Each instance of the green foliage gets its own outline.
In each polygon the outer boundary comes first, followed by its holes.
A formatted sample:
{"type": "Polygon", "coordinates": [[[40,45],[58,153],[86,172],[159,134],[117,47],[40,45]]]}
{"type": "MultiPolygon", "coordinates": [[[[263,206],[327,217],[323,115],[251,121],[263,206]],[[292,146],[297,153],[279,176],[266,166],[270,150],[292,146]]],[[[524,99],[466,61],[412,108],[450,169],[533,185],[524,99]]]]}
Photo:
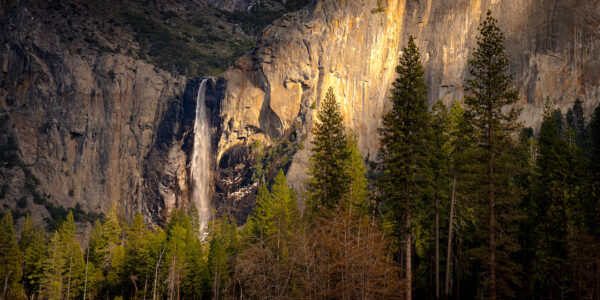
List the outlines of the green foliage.
{"type": "Polygon", "coordinates": [[[23,226],[23,228],[19,242],[19,247],[21,251],[23,260],[23,278],[22,276],[23,287],[26,293],[29,297],[38,296],[38,291],[39,291],[44,269],[44,261],[47,255],[47,244],[45,232],[40,227],[35,225],[31,216],[28,216],[23,226]]]}
{"type": "Polygon", "coordinates": [[[121,288],[120,284],[125,262],[125,255],[123,241],[123,232],[118,220],[115,206],[111,206],[105,222],[101,225],[98,221],[94,226],[89,243],[89,260],[101,273],[96,275],[102,277],[102,285],[99,286],[99,291],[94,291],[102,295],[109,294],[115,296],[121,288]]]}
{"type": "Polygon", "coordinates": [[[411,211],[419,199],[423,191],[422,172],[426,166],[426,149],[428,133],[429,115],[427,110],[426,85],[423,77],[424,71],[420,61],[419,51],[411,35],[407,46],[403,50],[403,55],[396,69],[398,76],[394,82],[391,94],[392,109],[383,118],[383,127],[379,129],[380,138],[379,167],[381,174],[378,180],[378,186],[381,200],[392,230],[398,235],[411,230],[410,225],[404,222],[409,222],[411,211]]]}
{"type": "Polygon", "coordinates": [[[21,257],[14,233],[12,214],[8,211],[0,221],[0,276],[2,288],[2,295],[12,299],[18,299],[22,297],[23,290],[19,282],[22,276],[21,261],[21,257]]]}
{"type": "Polygon", "coordinates": [[[540,131],[538,142],[538,154],[536,164],[536,174],[534,184],[534,197],[535,235],[537,247],[535,251],[534,272],[532,283],[533,289],[541,295],[548,293],[554,295],[570,295],[576,297],[573,290],[569,291],[564,290],[564,286],[571,286],[571,275],[568,271],[569,246],[571,237],[581,215],[577,213],[577,201],[583,198],[581,193],[583,181],[577,180],[584,177],[582,173],[585,169],[582,165],[583,156],[575,144],[571,145],[561,137],[560,129],[553,115],[546,115],[540,131]]]}
{"type": "Polygon", "coordinates": [[[348,146],[349,155],[346,168],[349,173],[349,182],[348,191],[346,196],[348,200],[348,204],[351,214],[355,212],[360,215],[367,215],[373,207],[372,203],[370,203],[369,198],[368,181],[365,175],[366,171],[363,158],[359,151],[357,141],[355,135],[352,134],[348,136],[348,146]]]}
{"type": "Polygon", "coordinates": [[[267,147],[259,141],[256,140],[249,146],[254,156],[253,163],[253,173],[252,178],[255,183],[263,184],[268,183],[276,176],[279,169],[287,170],[291,164],[291,158],[301,147],[297,132],[298,128],[296,123],[283,138],[279,141],[275,139],[272,146],[267,147]]]}
{"type": "Polygon", "coordinates": [[[579,99],[576,99],[572,108],[568,110],[566,118],[567,122],[567,126],[571,128],[573,132],[575,143],[580,149],[585,150],[587,149],[586,140],[586,131],[584,114],[583,110],[582,103],[579,99]]]}
{"type": "Polygon", "coordinates": [[[517,101],[519,95],[512,87],[512,76],[508,74],[509,64],[503,44],[504,36],[496,24],[497,22],[488,10],[487,16],[480,26],[480,35],[473,56],[469,61],[469,77],[466,81],[465,87],[468,94],[465,98],[466,110],[469,122],[472,126],[475,147],[470,154],[471,162],[468,167],[470,174],[470,197],[479,217],[475,224],[478,245],[469,252],[490,272],[486,275],[485,293],[491,298],[515,296],[514,292],[519,283],[519,267],[511,257],[520,248],[515,239],[516,225],[519,214],[516,209],[520,201],[519,189],[513,183],[511,178],[520,172],[517,163],[519,158],[514,155],[514,145],[511,136],[518,128],[517,118],[520,112],[514,108],[506,109],[517,101]]]}
{"type": "Polygon", "coordinates": [[[191,228],[192,227],[195,234],[196,235],[202,234],[200,232],[199,212],[194,202],[193,204],[193,201],[188,210],[188,216],[190,220],[191,224],[191,228]]]}
{"type": "Polygon", "coordinates": [[[239,250],[239,235],[236,229],[236,221],[232,221],[226,216],[220,219],[214,220],[210,226],[211,230],[208,257],[207,261],[209,277],[211,281],[211,288],[210,288],[212,299],[219,299],[230,285],[232,259],[239,250]]]}
{"type": "Polygon", "coordinates": [[[317,119],[312,130],[314,138],[312,142],[313,146],[310,158],[309,174],[311,177],[307,185],[309,193],[308,206],[315,211],[324,208],[329,209],[334,207],[346,194],[348,190],[349,176],[346,166],[350,153],[347,146],[348,142],[342,116],[340,112],[340,108],[332,89],[333,88],[329,88],[317,114],[317,119]]]}
{"type": "Polygon", "coordinates": [[[595,110],[588,126],[588,134],[590,146],[589,180],[591,188],[591,199],[588,221],[592,230],[596,237],[600,237],[600,218],[597,217],[600,215],[600,106],[595,109],[595,110]]]}
{"type": "Polygon", "coordinates": [[[249,217],[245,227],[248,241],[252,243],[263,243],[273,251],[276,256],[287,256],[290,249],[285,249],[283,241],[289,240],[299,219],[296,194],[292,188],[288,187],[286,178],[282,170],[280,170],[271,189],[270,193],[264,184],[260,187],[257,199],[257,205],[254,210],[253,214],[249,217]]]}
{"type": "Polygon", "coordinates": [[[85,264],[79,243],[75,239],[75,226],[73,214],[70,212],[65,220],[51,238],[47,256],[44,265],[44,273],[42,279],[42,297],[49,299],[73,299],[81,297],[84,288],[85,272],[85,264]]]}

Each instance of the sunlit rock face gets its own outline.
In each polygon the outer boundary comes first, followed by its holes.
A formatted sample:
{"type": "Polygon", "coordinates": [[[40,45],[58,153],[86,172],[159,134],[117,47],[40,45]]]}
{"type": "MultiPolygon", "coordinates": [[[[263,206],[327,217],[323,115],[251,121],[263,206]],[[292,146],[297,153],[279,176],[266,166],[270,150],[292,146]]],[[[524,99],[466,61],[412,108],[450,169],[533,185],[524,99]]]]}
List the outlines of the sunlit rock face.
{"type": "MultiPolygon", "coordinates": [[[[16,167],[0,166],[3,193],[0,203],[14,210],[16,201],[23,198],[22,208],[27,209],[38,223],[51,216],[43,204],[28,192],[26,169],[39,181],[33,186],[46,203],[69,208],[79,205],[84,212],[105,212],[114,204],[125,217],[142,211],[150,220],[163,220],[167,210],[171,209],[186,191],[186,183],[175,180],[170,184],[169,176],[182,178],[185,174],[185,153],[174,146],[175,142],[163,143],[166,147],[154,151],[155,155],[149,155],[162,139],[172,139],[172,135],[162,136],[158,134],[163,119],[174,116],[173,108],[182,107],[178,98],[185,88],[186,79],[161,70],[146,62],[121,53],[102,52],[87,48],[85,44],[77,41],[70,41],[45,27],[39,20],[39,10],[20,8],[1,18],[0,49],[0,113],[3,129],[0,133],[0,143],[4,146],[9,137],[13,136],[18,160],[10,158],[16,167]],[[151,185],[150,175],[160,175],[157,180],[170,186],[151,185]],[[148,200],[149,189],[163,190],[158,196],[148,200]]],[[[112,41],[97,37],[113,48],[112,42],[123,37],[116,31],[112,41]]],[[[75,26],[68,28],[72,33],[81,30],[75,26]]]]}
{"type": "MultiPolygon", "coordinates": [[[[385,1],[367,0],[317,0],[301,11],[285,16],[266,29],[256,49],[238,61],[238,65],[223,75],[228,84],[222,105],[223,133],[218,146],[217,158],[234,145],[247,143],[252,140],[271,141],[298,122],[310,141],[310,129],[320,100],[328,88],[332,87],[340,103],[346,124],[357,134],[360,150],[366,158],[374,161],[378,146],[377,128],[381,125],[381,116],[389,107],[388,99],[390,86],[395,77],[395,67],[409,36],[415,35],[426,71],[430,105],[440,98],[447,104],[463,97],[463,80],[468,75],[467,62],[475,46],[478,27],[488,9],[492,10],[506,36],[506,46],[511,62],[511,68],[521,99],[518,105],[524,109],[521,118],[525,126],[539,127],[544,99],[550,97],[564,111],[578,98],[582,100],[587,114],[600,102],[600,4],[597,0],[575,1],[505,0],[483,1],[419,1],[389,0],[385,1]]],[[[288,175],[293,185],[300,188],[305,178],[308,154],[308,146],[296,154],[288,175]]]]}

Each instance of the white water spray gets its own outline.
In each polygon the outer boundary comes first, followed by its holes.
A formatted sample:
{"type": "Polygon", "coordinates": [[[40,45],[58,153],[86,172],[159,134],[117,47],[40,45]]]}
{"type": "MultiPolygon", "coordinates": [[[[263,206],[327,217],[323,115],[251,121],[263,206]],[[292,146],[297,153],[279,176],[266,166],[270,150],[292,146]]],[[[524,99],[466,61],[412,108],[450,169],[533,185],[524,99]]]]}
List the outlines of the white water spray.
{"type": "Polygon", "coordinates": [[[199,214],[199,218],[200,232],[204,232],[210,218],[211,208],[209,187],[210,189],[210,160],[211,146],[208,117],[205,105],[205,97],[207,78],[201,82],[198,90],[196,112],[194,127],[194,144],[191,165],[192,199],[198,210],[199,214]]]}

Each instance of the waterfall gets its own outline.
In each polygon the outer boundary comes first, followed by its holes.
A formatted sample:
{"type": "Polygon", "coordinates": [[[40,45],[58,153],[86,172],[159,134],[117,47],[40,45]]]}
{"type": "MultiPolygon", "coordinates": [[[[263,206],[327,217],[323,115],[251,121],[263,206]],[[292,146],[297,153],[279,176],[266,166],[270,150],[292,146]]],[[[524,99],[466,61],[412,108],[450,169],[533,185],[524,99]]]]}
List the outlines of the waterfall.
{"type": "Polygon", "coordinates": [[[192,200],[198,209],[200,230],[202,233],[206,228],[207,224],[210,218],[211,208],[210,194],[209,190],[211,181],[210,162],[211,145],[209,127],[209,123],[205,105],[205,97],[207,78],[201,82],[198,90],[196,112],[194,127],[194,144],[191,164],[192,200]]]}

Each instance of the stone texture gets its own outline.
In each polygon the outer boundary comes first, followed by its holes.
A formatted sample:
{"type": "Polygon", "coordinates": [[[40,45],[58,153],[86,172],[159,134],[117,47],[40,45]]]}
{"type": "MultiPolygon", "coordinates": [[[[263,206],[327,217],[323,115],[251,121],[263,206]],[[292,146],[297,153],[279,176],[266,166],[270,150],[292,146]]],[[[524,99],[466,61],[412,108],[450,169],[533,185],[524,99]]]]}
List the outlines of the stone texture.
{"type": "MultiPolygon", "coordinates": [[[[219,78],[209,81],[206,105],[211,112],[212,144],[215,155],[212,169],[215,182],[212,194],[217,208],[243,221],[253,205],[256,185],[252,177],[254,158],[250,145],[256,141],[266,145],[275,145],[293,133],[297,149],[287,175],[295,189],[301,190],[308,162],[312,122],[325,90],[331,86],[339,99],[346,124],[358,134],[360,149],[366,159],[375,160],[378,146],[377,132],[382,114],[389,108],[388,94],[402,48],[411,34],[417,38],[426,70],[430,104],[439,98],[448,104],[462,97],[467,60],[474,46],[478,25],[488,8],[492,9],[507,37],[506,44],[521,97],[522,120],[526,126],[539,127],[543,100],[549,96],[563,112],[578,98],[583,100],[587,116],[600,101],[600,0],[459,0],[455,1],[413,0],[315,0],[304,9],[281,18],[265,29],[256,47],[219,78]]],[[[18,158],[40,181],[39,191],[48,194],[53,203],[69,208],[79,203],[85,211],[104,212],[114,203],[128,216],[141,210],[153,224],[163,223],[174,208],[187,206],[189,196],[188,174],[197,87],[201,79],[177,76],[153,66],[122,49],[139,49],[132,39],[118,28],[96,22],[77,1],[71,1],[67,7],[78,15],[66,18],[57,10],[43,11],[35,0],[0,1],[0,116],[3,122],[0,142],[7,143],[11,134],[15,137],[18,158]]],[[[22,169],[0,166],[0,188],[7,186],[6,196],[0,201],[6,208],[15,209],[17,200],[26,197],[29,209],[39,221],[49,215],[42,205],[32,204],[32,195],[25,191],[26,177],[22,169]]],[[[158,0],[149,3],[182,14],[193,5],[204,6],[205,0],[180,2],[158,0]]],[[[232,11],[246,11],[255,0],[210,0],[211,5],[232,11]]]]}
{"type": "MultiPolygon", "coordinates": [[[[54,205],[71,208],[78,204],[87,212],[106,212],[111,205],[115,205],[128,217],[141,210],[148,218],[157,213],[152,209],[161,199],[143,199],[148,190],[147,175],[155,166],[146,165],[145,158],[156,144],[158,128],[169,107],[176,103],[186,84],[185,78],[175,76],[141,60],[137,60],[122,53],[98,52],[88,49],[79,52],[75,49],[86,45],[71,41],[65,42],[66,34],[47,29],[35,8],[22,7],[12,11],[10,16],[3,18],[0,36],[0,114],[7,118],[9,133],[16,138],[19,159],[39,180],[38,192],[46,194],[54,205]]],[[[16,200],[25,197],[28,203],[28,209],[38,221],[49,216],[43,206],[33,203],[31,195],[23,188],[25,176],[20,168],[0,168],[3,184],[7,183],[7,194],[0,202],[14,210],[16,200]]],[[[180,150],[168,148],[164,150],[166,161],[158,173],[180,178],[185,178],[184,170],[185,154],[180,150]]],[[[177,204],[170,191],[165,191],[163,197],[165,203],[159,205],[169,209],[177,204]]],[[[180,179],[177,186],[185,193],[185,180],[180,179]]],[[[78,30],[70,27],[74,36],[78,30]]]]}
{"type": "MultiPolygon", "coordinates": [[[[511,59],[511,68],[521,99],[518,105],[523,108],[521,119],[525,126],[538,127],[541,120],[543,100],[549,96],[563,112],[578,98],[582,100],[587,115],[600,103],[600,1],[512,0],[411,1],[407,0],[316,0],[305,8],[279,19],[264,31],[257,47],[223,75],[228,82],[222,106],[223,134],[218,144],[217,159],[232,147],[258,139],[269,142],[278,137],[298,121],[308,138],[315,111],[311,106],[318,103],[328,87],[332,87],[340,103],[346,125],[357,133],[360,150],[367,159],[374,160],[378,149],[377,132],[382,115],[388,108],[388,94],[401,50],[411,34],[416,37],[426,71],[430,104],[441,98],[446,104],[463,97],[463,81],[467,73],[467,62],[476,42],[478,26],[488,9],[492,10],[506,36],[506,47],[511,59]]],[[[302,189],[309,153],[307,147],[296,154],[287,176],[297,189],[302,189]]]]}

